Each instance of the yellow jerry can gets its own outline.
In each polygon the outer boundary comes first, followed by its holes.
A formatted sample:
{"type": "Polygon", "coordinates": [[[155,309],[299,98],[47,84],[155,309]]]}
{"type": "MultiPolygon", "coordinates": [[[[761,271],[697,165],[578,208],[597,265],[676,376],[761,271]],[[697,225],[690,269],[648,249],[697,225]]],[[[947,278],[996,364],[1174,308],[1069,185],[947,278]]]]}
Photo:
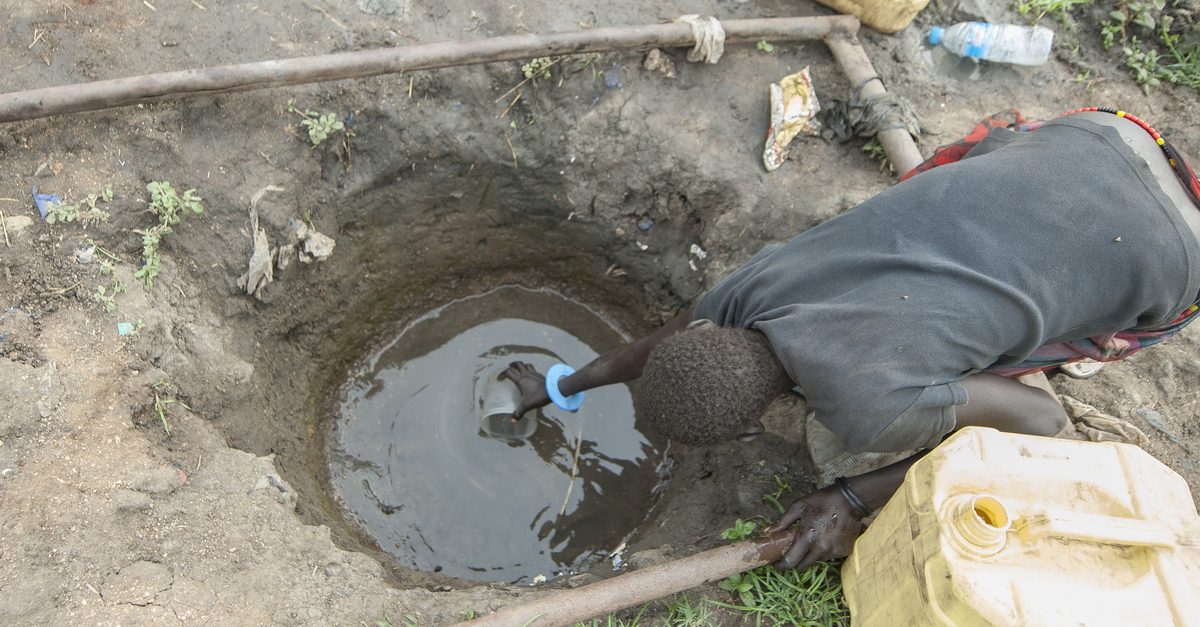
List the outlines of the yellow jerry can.
{"type": "Polygon", "coordinates": [[[983,428],[964,428],[911,467],[900,489],[857,542],[841,571],[853,627],[938,626],[972,627],[1165,626],[1200,626],[1200,518],[1185,480],[1136,446],[1116,443],[1095,443],[1010,434],[983,428]]]}
{"type": "Polygon", "coordinates": [[[929,0],[816,0],[819,2],[844,14],[854,15],[864,24],[883,33],[893,33],[906,27],[921,9],[927,5],[929,0]]]}

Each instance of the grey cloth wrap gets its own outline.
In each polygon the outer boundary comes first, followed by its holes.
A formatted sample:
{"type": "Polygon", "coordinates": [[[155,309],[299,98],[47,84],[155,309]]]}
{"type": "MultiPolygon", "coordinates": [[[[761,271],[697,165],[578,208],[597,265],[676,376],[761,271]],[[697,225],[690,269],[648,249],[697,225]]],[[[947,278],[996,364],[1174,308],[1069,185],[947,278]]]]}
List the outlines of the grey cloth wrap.
{"type": "Polygon", "coordinates": [[[699,299],[695,315],[720,325],[760,329],[793,380],[802,387],[820,422],[831,431],[846,450],[889,452],[934,446],[955,427],[955,407],[968,399],[958,380],[985,369],[1019,363],[1039,346],[1128,329],[1148,329],[1168,323],[1190,305],[1200,287],[1200,245],[1153,177],[1146,163],[1124,144],[1115,129],[1064,116],[1026,133],[995,129],[962,160],[927,171],[794,238],[784,246],[769,246],[699,299]]]}

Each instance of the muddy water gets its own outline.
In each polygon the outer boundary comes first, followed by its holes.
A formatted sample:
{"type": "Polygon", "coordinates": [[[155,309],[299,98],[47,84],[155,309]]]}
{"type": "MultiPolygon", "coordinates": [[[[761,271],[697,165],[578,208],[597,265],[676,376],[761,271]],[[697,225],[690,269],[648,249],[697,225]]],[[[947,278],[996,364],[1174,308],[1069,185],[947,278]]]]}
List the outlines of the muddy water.
{"type": "Polygon", "coordinates": [[[542,373],[559,361],[578,367],[623,342],[623,338],[591,310],[555,294],[510,287],[449,304],[420,318],[365,362],[342,389],[341,412],[328,450],[333,486],[349,517],[406,567],[464,578],[519,582],[569,573],[613,550],[636,528],[650,508],[661,453],[636,425],[629,387],[620,384],[590,391],[582,408],[573,414],[551,406],[539,412],[537,430],[526,440],[490,439],[479,427],[483,383],[490,373],[516,360],[532,363],[542,373]],[[577,444],[579,449],[575,481],[571,480],[577,444]]]}

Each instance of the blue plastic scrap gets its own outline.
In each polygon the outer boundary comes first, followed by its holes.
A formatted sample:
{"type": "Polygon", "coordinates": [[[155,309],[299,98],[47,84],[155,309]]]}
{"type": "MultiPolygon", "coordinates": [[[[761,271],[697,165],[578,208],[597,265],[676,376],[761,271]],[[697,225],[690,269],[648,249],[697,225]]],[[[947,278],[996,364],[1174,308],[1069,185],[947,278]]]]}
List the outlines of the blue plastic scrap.
{"type": "Polygon", "coordinates": [[[643,231],[647,231],[654,225],[654,221],[650,218],[647,217],[637,223],[638,228],[643,231]]]}
{"type": "Polygon", "coordinates": [[[61,204],[62,200],[59,196],[51,194],[37,194],[37,186],[32,186],[32,195],[41,217],[44,221],[49,207],[49,203],[61,204]]]}
{"type": "Polygon", "coordinates": [[[612,66],[612,69],[605,74],[605,80],[606,86],[610,89],[615,87],[619,88],[623,87],[623,83],[619,79],[619,75],[620,63],[618,62],[612,66]]]}
{"type": "Polygon", "coordinates": [[[128,334],[134,330],[134,325],[130,323],[126,322],[120,322],[117,326],[119,335],[123,336],[128,334]]]}

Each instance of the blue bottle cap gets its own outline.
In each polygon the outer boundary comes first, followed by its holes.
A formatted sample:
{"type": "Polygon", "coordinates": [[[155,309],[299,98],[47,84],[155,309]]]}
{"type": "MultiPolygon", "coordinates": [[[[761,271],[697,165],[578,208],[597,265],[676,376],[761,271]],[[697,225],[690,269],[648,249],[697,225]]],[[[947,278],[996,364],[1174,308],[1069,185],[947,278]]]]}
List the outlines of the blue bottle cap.
{"type": "Polygon", "coordinates": [[[944,31],[944,27],[932,27],[929,37],[929,43],[935,45],[939,43],[944,31]]]}

